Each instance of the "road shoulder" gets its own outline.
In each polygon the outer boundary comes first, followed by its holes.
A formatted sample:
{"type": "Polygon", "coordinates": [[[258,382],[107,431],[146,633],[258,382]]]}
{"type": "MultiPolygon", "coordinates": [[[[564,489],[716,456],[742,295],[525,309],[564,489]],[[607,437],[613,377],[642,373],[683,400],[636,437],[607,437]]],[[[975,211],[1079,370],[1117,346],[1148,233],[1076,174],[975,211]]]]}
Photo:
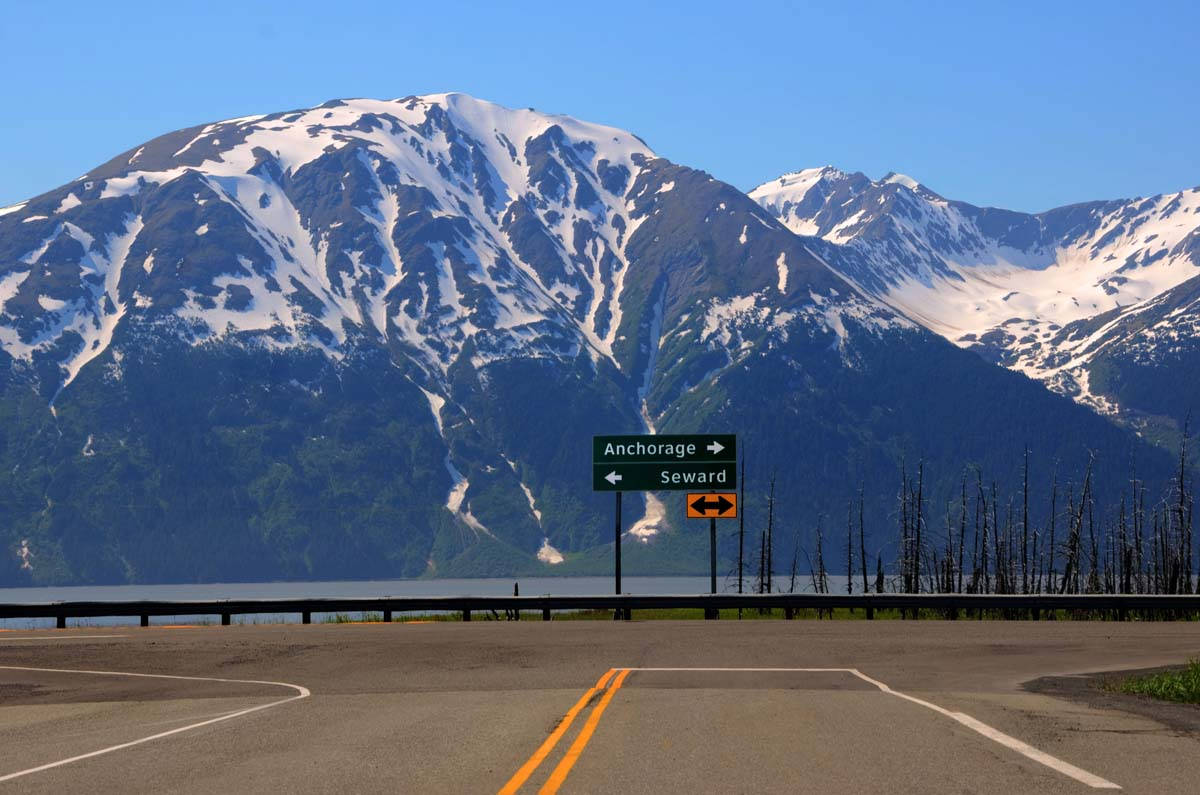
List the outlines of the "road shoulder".
{"type": "Polygon", "coordinates": [[[1089,708],[1122,711],[1151,719],[1180,734],[1200,739],[1200,706],[1163,701],[1144,696],[1127,694],[1105,689],[1105,682],[1115,682],[1130,677],[1181,669],[1181,665],[1119,671],[1107,671],[1068,676],[1051,676],[1038,678],[1024,683],[1021,688],[1027,692],[1054,697],[1082,704],[1089,708]]]}

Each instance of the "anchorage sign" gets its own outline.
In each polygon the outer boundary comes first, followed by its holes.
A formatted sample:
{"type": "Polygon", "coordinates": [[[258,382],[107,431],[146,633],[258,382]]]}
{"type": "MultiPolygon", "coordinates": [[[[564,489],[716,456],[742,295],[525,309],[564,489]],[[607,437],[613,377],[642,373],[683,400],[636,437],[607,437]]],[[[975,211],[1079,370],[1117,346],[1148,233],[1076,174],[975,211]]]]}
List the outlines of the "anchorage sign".
{"type": "Polygon", "coordinates": [[[593,491],[639,491],[717,489],[726,490],[736,488],[736,436],[729,434],[696,435],[596,436],[593,440],[593,491]]]}

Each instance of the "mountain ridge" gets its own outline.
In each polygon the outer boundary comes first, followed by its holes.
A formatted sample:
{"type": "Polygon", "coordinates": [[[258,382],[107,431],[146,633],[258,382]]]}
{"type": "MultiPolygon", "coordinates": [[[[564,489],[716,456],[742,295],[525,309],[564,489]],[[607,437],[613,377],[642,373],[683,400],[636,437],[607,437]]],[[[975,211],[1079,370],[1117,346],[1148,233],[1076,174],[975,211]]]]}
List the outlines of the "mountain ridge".
{"type": "MultiPolygon", "coordinates": [[[[853,283],[814,238],[799,237],[748,195],[704,172],[660,158],[632,133],[452,94],[391,100],[354,100],[197,126],[162,136],[0,216],[0,477],[4,482],[2,583],[490,574],[592,565],[611,536],[608,499],[587,492],[589,438],[594,432],[737,430],[753,454],[758,479],[769,465],[803,488],[778,503],[798,515],[828,514],[862,482],[893,476],[897,457],[927,455],[947,488],[967,461],[995,470],[1007,459],[983,428],[1000,421],[1043,444],[1046,457],[1081,463],[1071,435],[1085,433],[1116,458],[1135,450],[1157,463],[1160,454],[1102,419],[955,347],[853,283]]],[[[646,566],[701,568],[676,496],[649,494],[627,531],[646,566]]],[[[881,493],[865,506],[875,540],[886,531],[889,503],[881,493]]]]}
{"type": "Polygon", "coordinates": [[[1100,412],[1144,426],[1147,419],[1181,428],[1188,411],[1137,395],[1131,383],[1147,377],[1146,364],[1194,369],[1198,361],[1192,345],[1176,346],[1179,336],[1194,340],[1200,308],[1193,300],[1200,268],[1200,187],[1143,198],[1086,202],[1030,214],[948,200],[910,178],[873,180],[826,166],[788,174],[755,188],[750,194],[799,234],[821,241],[812,245],[843,275],[903,315],[986,358],[1026,374],[1100,412]],[[1156,309],[1159,304],[1170,305],[1169,314],[1156,309]]]}

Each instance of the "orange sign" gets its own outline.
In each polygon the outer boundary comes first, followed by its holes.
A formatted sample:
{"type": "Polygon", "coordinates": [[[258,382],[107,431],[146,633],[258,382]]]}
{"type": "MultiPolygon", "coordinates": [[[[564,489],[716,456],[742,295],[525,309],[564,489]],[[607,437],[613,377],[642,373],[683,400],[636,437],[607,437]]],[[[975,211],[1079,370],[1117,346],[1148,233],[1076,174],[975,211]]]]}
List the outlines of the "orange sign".
{"type": "Polygon", "coordinates": [[[688,518],[721,518],[725,519],[737,517],[737,493],[688,493],[686,502],[688,518]]]}

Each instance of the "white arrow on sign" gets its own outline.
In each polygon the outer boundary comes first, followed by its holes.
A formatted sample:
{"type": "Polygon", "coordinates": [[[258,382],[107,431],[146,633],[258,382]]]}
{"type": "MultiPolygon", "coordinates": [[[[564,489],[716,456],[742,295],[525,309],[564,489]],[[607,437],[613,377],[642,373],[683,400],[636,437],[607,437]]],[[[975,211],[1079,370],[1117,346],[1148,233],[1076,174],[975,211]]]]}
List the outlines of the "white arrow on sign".
{"type": "Polygon", "coordinates": [[[605,476],[604,479],[609,482],[613,485],[615,485],[622,480],[622,476],[616,473],[616,471],[612,471],[605,476]]]}
{"type": "Polygon", "coordinates": [[[725,447],[715,440],[705,448],[714,454],[720,453],[725,447]]]}

